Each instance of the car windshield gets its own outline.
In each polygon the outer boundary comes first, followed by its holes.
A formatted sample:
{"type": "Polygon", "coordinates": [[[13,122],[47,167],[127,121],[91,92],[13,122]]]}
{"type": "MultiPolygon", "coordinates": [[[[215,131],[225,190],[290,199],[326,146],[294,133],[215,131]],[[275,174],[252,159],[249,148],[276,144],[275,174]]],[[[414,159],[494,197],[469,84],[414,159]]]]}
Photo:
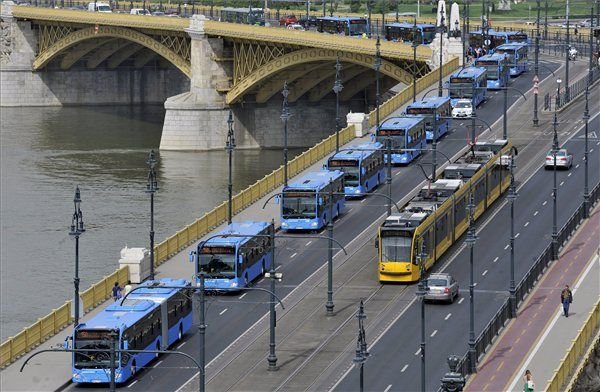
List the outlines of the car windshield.
{"type": "Polygon", "coordinates": [[[411,244],[412,241],[410,237],[405,237],[396,236],[392,237],[383,237],[381,243],[382,241],[382,261],[386,262],[391,261],[403,262],[407,262],[410,260],[411,244]]]}
{"type": "Polygon", "coordinates": [[[458,108],[471,108],[471,102],[458,102],[455,107],[458,108]]]}

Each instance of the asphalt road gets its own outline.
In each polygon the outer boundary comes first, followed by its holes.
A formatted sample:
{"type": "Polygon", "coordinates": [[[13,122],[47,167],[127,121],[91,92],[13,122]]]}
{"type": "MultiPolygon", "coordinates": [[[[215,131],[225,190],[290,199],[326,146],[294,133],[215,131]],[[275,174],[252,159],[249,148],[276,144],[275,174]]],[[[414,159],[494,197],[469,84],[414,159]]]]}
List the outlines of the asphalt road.
{"type": "MultiPolygon", "coordinates": [[[[426,391],[436,391],[439,387],[441,378],[448,370],[446,359],[448,355],[455,354],[462,357],[468,349],[470,312],[469,307],[469,285],[470,269],[469,250],[461,239],[437,265],[437,270],[451,273],[460,283],[460,299],[452,305],[436,304],[426,304],[425,316],[426,346],[426,391]]],[[[418,391],[421,387],[421,358],[420,354],[421,328],[421,303],[415,300],[404,314],[370,350],[371,355],[365,366],[365,391],[418,391]]],[[[476,338],[508,296],[510,265],[509,235],[510,231],[510,210],[507,202],[479,231],[474,254],[474,329],[476,338]]],[[[515,282],[519,282],[538,256],[551,240],[553,213],[552,189],[553,185],[553,172],[541,169],[542,159],[539,163],[540,169],[525,183],[520,186],[518,197],[515,203],[515,282]]],[[[574,164],[570,170],[557,172],[558,196],[558,230],[562,227],[583,200],[584,172],[583,156],[584,148],[581,127],[565,145],[574,155],[574,164]]],[[[590,140],[589,169],[590,191],[600,180],[600,137],[590,140]]],[[[359,382],[358,371],[354,369],[336,386],[335,391],[358,391],[359,382]]],[[[600,120],[597,113],[588,127],[599,136],[600,120]]]]}
{"type": "MultiPolygon", "coordinates": [[[[249,292],[242,294],[210,297],[206,310],[207,329],[206,342],[206,361],[211,361],[231,344],[235,339],[248,329],[268,311],[268,298],[265,293],[255,292],[249,292]]],[[[302,239],[299,235],[297,239],[280,239],[276,241],[278,272],[284,273],[284,282],[277,285],[277,293],[282,299],[301,283],[327,260],[327,241],[302,239]]],[[[175,390],[185,383],[197,373],[197,369],[192,363],[180,356],[172,355],[162,357],[147,368],[140,371],[135,379],[124,385],[131,390],[175,390]]],[[[378,197],[368,197],[362,200],[349,201],[345,212],[335,224],[335,238],[345,245],[360,235],[372,222],[386,212],[385,199],[378,197]]],[[[394,199],[399,200],[425,179],[421,169],[414,163],[407,167],[393,168],[392,192],[394,199]]],[[[450,157],[466,145],[470,133],[466,128],[469,120],[453,122],[453,130],[442,139],[438,146],[440,152],[450,157]]],[[[490,124],[501,117],[503,108],[502,92],[492,92],[489,99],[477,109],[477,116],[490,124]]],[[[198,350],[196,322],[194,328],[186,337],[183,343],[174,348],[196,357],[198,350]]],[[[526,92],[531,86],[531,74],[527,73],[513,80],[511,86],[526,92]]],[[[509,90],[509,106],[521,95],[509,90]]],[[[430,153],[426,153],[417,162],[425,163],[431,160],[430,153]]],[[[475,316],[480,320],[488,320],[492,316],[486,313],[475,316]]],[[[437,364],[431,363],[432,369],[446,369],[446,364],[437,364]]],[[[259,281],[256,286],[268,288],[268,281],[259,281]]],[[[387,194],[386,186],[382,186],[375,192],[387,194]]],[[[547,62],[546,65],[556,69],[559,64],[547,62]]],[[[443,155],[438,154],[438,165],[444,162],[443,155]]],[[[458,274],[459,282],[465,282],[465,278],[458,274]]],[[[67,389],[77,388],[71,384],[67,389]]],[[[402,319],[412,320],[412,316],[402,319]]]]}

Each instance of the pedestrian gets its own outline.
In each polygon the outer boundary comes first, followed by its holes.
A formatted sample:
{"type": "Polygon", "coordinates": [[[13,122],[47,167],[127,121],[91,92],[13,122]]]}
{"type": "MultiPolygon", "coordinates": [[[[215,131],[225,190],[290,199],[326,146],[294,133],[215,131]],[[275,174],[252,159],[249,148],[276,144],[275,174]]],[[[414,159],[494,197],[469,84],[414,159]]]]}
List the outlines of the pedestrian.
{"type": "Polygon", "coordinates": [[[132,289],[131,281],[129,280],[128,279],[127,283],[124,288],[124,295],[127,295],[132,289]]]}
{"type": "Polygon", "coordinates": [[[524,384],[523,391],[526,392],[533,392],[535,387],[535,383],[534,382],[530,371],[526,370],[523,378],[524,380],[524,384]]]}
{"type": "Polygon", "coordinates": [[[114,287],[113,285],[112,292],[113,298],[115,302],[119,299],[121,298],[121,296],[122,292],[118,282],[115,282],[114,287]]]}
{"type": "Polygon", "coordinates": [[[564,317],[568,317],[569,315],[569,309],[570,305],[572,302],[572,293],[568,285],[565,285],[565,288],[562,290],[561,295],[561,302],[563,306],[564,317]]]}

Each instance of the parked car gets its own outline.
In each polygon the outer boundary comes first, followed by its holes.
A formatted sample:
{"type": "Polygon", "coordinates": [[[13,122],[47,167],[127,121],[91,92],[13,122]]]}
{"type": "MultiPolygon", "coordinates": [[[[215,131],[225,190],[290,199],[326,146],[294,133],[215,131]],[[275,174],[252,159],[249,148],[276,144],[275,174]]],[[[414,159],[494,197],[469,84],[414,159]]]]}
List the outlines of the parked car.
{"type": "Polygon", "coordinates": [[[464,117],[472,117],[473,115],[473,110],[472,103],[470,99],[459,99],[452,110],[452,116],[453,118],[464,117]]]}
{"type": "Polygon", "coordinates": [[[279,23],[280,26],[287,26],[291,24],[294,24],[298,22],[298,20],[295,15],[291,14],[289,15],[287,15],[280,18],[279,23]]]}
{"type": "Polygon", "coordinates": [[[146,9],[138,8],[133,8],[130,10],[130,14],[133,15],[151,15],[150,11],[146,9]]]}
{"type": "Polygon", "coordinates": [[[287,25],[287,29],[299,31],[304,31],[305,29],[302,25],[295,23],[293,24],[291,24],[287,25]]]}
{"type": "MultiPolygon", "coordinates": [[[[568,169],[572,166],[573,162],[573,158],[572,154],[569,154],[567,150],[563,148],[556,152],[556,168],[568,169]]],[[[554,169],[554,153],[551,149],[546,156],[544,165],[545,169],[554,169]]]]}
{"type": "Polygon", "coordinates": [[[305,29],[309,29],[309,27],[316,27],[317,25],[317,17],[315,16],[310,16],[307,18],[305,17],[300,19],[298,23],[304,27],[305,29]]]}
{"type": "Polygon", "coordinates": [[[166,14],[164,12],[160,11],[154,11],[153,13],[152,11],[152,16],[165,16],[166,14]]]}
{"type": "Polygon", "coordinates": [[[453,303],[459,294],[459,286],[457,281],[448,273],[432,273],[427,279],[427,290],[423,299],[426,301],[443,301],[453,303]]]}

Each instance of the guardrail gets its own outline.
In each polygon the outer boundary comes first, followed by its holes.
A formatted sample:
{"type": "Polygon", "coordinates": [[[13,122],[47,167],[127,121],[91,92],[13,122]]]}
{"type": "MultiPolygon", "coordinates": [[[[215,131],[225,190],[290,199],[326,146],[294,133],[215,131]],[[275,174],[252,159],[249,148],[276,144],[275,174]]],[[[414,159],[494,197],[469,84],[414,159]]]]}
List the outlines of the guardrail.
{"type": "MultiPolygon", "coordinates": [[[[34,348],[66,327],[73,321],[71,316],[72,310],[72,300],[68,300],[64,304],[47,315],[23,330],[14,336],[9,338],[0,345],[0,368],[3,368],[34,348]]],[[[115,271],[113,274],[104,277],[101,281],[93,285],[88,289],[80,293],[84,312],[85,313],[112,296],[112,287],[116,281],[121,285],[125,285],[129,276],[129,269],[127,265],[115,271]]]]}
{"type": "Polygon", "coordinates": [[[594,338],[596,329],[600,326],[600,299],[591,311],[584,325],[579,331],[576,338],[573,341],[566,354],[562,359],[559,366],[554,372],[544,391],[551,392],[569,391],[573,388],[564,389],[565,386],[575,374],[573,372],[579,362],[580,358],[589,346],[590,341],[594,338]]]}
{"type": "Polygon", "coordinates": [[[585,92],[586,87],[589,83],[590,87],[597,81],[600,79],[600,68],[596,67],[591,69],[591,74],[589,73],[569,85],[569,94],[567,97],[566,91],[561,91],[561,93],[552,95],[548,92],[544,97],[544,103],[543,110],[548,111],[559,110],[577,97],[585,92]]]}
{"type": "MultiPolygon", "coordinates": [[[[412,83],[393,97],[381,104],[379,109],[380,115],[380,120],[388,116],[412,98],[412,83]]],[[[416,89],[417,93],[421,92],[438,80],[439,74],[439,69],[435,69],[430,72],[416,81],[416,89]]],[[[459,67],[459,59],[456,57],[443,65],[442,70],[443,76],[447,76],[459,67]]],[[[373,127],[376,126],[376,109],[375,109],[369,113],[369,127],[373,127]]]]}
{"type": "MultiPolygon", "coordinates": [[[[506,323],[510,319],[509,304],[509,298],[507,298],[500,308],[482,331],[475,341],[476,361],[487,351],[506,323]]],[[[518,284],[516,288],[516,300],[518,309],[526,296],[535,285],[548,266],[552,262],[551,251],[551,242],[542,252],[528,271],[518,284]]],[[[582,203],[558,232],[558,241],[559,247],[565,244],[584,218],[584,204],[582,203]]],[[[457,371],[464,375],[470,374],[469,355],[468,350],[459,361],[457,371]]],[[[598,183],[590,193],[590,205],[589,212],[600,198],[600,183],[598,183]]],[[[600,317],[595,321],[600,323],[600,317]]]]}

